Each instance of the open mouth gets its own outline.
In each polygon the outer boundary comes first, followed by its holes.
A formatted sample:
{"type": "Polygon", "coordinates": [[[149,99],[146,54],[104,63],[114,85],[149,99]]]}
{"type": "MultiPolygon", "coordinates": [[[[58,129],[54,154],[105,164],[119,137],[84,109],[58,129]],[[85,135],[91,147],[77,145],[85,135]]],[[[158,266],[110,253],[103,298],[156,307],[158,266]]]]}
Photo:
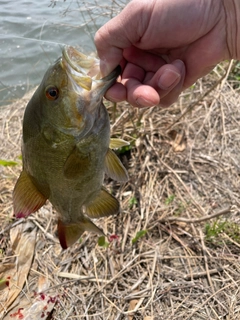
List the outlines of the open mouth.
{"type": "Polygon", "coordinates": [[[70,46],[65,46],[62,53],[62,60],[63,64],[71,74],[75,75],[79,77],[91,78],[91,80],[97,80],[101,79],[101,77],[99,65],[99,60],[91,56],[87,56],[76,50],[74,47],[70,46]]]}
{"type": "Polygon", "coordinates": [[[121,69],[119,65],[116,69],[115,69],[107,76],[103,78],[101,76],[99,61],[97,58],[91,56],[87,56],[78,51],[72,46],[65,46],[62,53],[62,64],[63,66],[74,81],[80,86],[85,89],[89,91],[97,87],[101,84],[106,83],[106,88],[110,87],[121,73],[121,69]]]}

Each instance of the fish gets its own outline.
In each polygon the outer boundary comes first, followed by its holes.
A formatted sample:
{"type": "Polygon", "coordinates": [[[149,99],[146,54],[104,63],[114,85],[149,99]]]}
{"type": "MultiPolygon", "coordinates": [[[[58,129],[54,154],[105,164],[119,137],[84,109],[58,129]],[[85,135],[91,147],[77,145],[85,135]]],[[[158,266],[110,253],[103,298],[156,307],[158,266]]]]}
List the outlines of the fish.
{"type": "Polygon", "coordinates": [[[127,171],[113,150],[129,144],[124,139],[110,139],[110,122],[108,113],[103,103],[104,94],[112,84],[114,84],[121,72],[121,66],[116,67],[109,75],[102,78],[98,58],[85,55],[72,46],[65,46],[62,51],[62,55],[46,72],[41,83],[26,106],[23,119],[22,136],[22,170],[18,178],[13,191],[13,209],[15,218],[25,218],[38,210],[49,200],[58,213],[57,233],[61,247],[66,249],[75,243],[86,230],[101,235],[105,233],[91,220],[112,215],[119,213],[120,208],[119,201],[103,187],[103,181],[106,174],[111,178],[120,182],[128,182],[128,175],[127,171]]]}

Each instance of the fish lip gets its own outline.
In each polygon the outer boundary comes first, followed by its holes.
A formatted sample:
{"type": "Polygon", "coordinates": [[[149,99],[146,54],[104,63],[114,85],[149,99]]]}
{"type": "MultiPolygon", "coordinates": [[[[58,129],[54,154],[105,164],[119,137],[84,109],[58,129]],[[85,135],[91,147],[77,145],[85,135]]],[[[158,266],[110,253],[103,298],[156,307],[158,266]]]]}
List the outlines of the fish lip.
{"type": "Polygon", "coordinates": [[[102,78],[101,77],[100,69],[99,64],[99,59],[93,57],[89,57],[81,53],[72,46],[64,46],[62,53],[62,66],[71,74],[75,76],[76,83],[78,83],[77,77],[83,81],[79,81],[80,86],[88,90],[99,88],[99,93],[106,92],[107,90],[114,82],[121,73],[121,67],[117,66],[110,74],[102,78]],[[85,79],[88,83],[86,87],[82,84],[85,79]],[[91,72],[91,67],[95,68],[92,75],[88,73],[91,72]]]}
{"type": "Polygon", "coordinates": [[[71,50],[75,53],[74,56],[76,57],[79,53],[76,49],[71,46],[64,46],[63,50],[62,51],[62,60],[65,60],[70,67],[75,71],[81,74],[83,74],[83,70],[76,62],[72,60],[69,53],[71,50]]]}
{"type": "Polygon", "coordinates": [[[63,67],[67,69],[71,72],[77,75],[85,77],[89,77],[90,79],[95,80],[100,79],[99,66],[99,59],[96,58],[92,56],[87,56],[71,46],[65,46],[62,51],[62,59],[63,67]]]}
{"type": "Polygon", "coordinates": [[[121,67],[119,64],[110,74],[104,77],[99,80],[93,81],[95,82],[95,86],[94,90],[96,90],[99,95],[104,95],[107,90],[113,85],[118,77],[121,73],[121,67]]]}
{"type": "Polygon", "coordinates": [[[90,98],[87,100],[92,102],[88,104],[87,109],[89,113],[95,112],[97,109],[101,104],[103,97],[108,89],[115,83],[117,78],[121,73],[121,67],[117,66],[109,75],[99,80],[93,80],[91,89],[88,97],[90,98]]]}
{"type": "Polygon", "coordinates": [[[102,78],[101,77],[101,81],[105,81],[108,82],[106,81],[116,80],[121,73],[121,67],[119,64],[110,74],[102,78]]]}

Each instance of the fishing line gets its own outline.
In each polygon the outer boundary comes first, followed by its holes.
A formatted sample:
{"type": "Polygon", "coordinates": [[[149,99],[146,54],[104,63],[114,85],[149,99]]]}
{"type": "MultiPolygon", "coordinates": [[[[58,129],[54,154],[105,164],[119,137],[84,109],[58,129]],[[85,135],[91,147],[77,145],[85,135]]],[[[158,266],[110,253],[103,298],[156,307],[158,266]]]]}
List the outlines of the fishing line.
{"type": "MultiPolygon", "coordinates": [[[[38,39],[31,38],[19,36],[14,36],[16,35],[12,36],[12,38],[22,39],[23,40],[27,40],[39,42],[43,42],[51,44],[54,44],[63,45],[63,46],[67,44],[64,43],[56,42],[48,40],[38,39]]],[[[4,36],[2,37],[4,38],[8,35],[4,34],[0,34],[0,36],[4,36]]]]}

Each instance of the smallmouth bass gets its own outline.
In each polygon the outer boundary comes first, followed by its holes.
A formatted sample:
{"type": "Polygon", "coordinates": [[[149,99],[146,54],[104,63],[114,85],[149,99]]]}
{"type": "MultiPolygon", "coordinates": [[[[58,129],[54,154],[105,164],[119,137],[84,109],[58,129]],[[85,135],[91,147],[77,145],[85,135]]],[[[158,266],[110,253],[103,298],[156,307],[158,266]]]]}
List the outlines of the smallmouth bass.
{"type": "Polygon", "coordinates": [[[129,144],[121,139],[110,139],[110,125],[108,113],[103,103],[103,97],[108,88],[114,83],[121,72],[120,65],[107,76],[101,79],[98,59],[84,55],[72,47],[67,46],[63,49],[62,56],[47,71],[25,110],[23,122],[23,139],[22,146],[23,168],[13,191],[13,200],[14,214],[17,218],[26,217],[43,206],[48,198],[58,213],[58,236],[62,248],[66,249],[78,240],[84,231],[90,231],[103,235],[103,231],[92,222],[90,218],[99,218],[119,213],[119,203],[117,199],[106,191],[102,186],[105,173],[111,178],[124,183],[128,180],[128,173],[118,158],[111,149],[117,148],[129,144]]]}

